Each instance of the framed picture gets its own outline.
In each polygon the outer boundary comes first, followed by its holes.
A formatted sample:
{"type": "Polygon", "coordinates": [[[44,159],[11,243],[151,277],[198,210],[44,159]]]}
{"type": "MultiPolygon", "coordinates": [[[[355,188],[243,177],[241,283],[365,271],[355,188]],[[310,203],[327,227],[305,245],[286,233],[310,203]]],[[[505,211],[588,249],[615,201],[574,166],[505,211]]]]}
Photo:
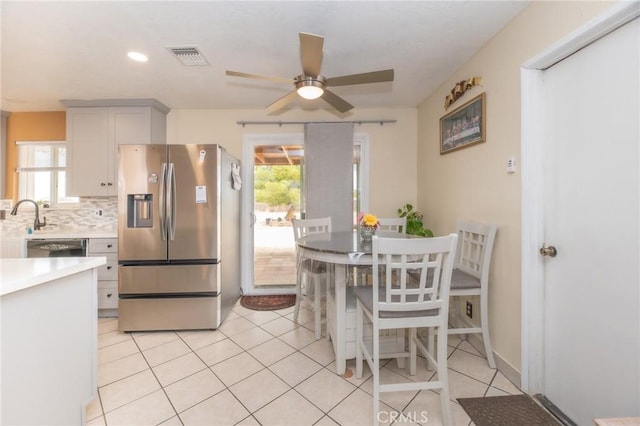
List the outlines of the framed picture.
{"type": "Polygon", "coordinates": [[[444,154],[480,143],[485,142],[486,129],[485,120],[485,93],[482,93],[463,105],[442,117],[440,120],[440,155],[444,154]]]}

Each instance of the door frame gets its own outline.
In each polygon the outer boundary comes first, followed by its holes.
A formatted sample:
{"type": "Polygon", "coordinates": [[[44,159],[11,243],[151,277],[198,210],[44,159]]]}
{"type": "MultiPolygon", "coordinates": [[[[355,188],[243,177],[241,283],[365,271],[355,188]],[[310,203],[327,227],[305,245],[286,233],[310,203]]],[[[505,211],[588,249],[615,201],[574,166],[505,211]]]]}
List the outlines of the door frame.
{"type": "Polygon", "coordinates": [[[543,74],[546,69],[627,23],[640,16],[640,2],[624,2],[612,7],[597,17],[527,61],[521,67],[521,158],[522,164],[521,197],[521,324],[521,389],[530,394],[544,393],[544,262],[538,251],[544,241],[544,218],[543,167],[544,153],[541,143],[544,137],[543,106],[541,91],[543,74]]]}
{"type": "MultiPolygon", "coordinates": [[[[283,289],[279,287],[256,289],[253,285],[254,277],[253,263],[254,255],[254,245],[252,228],[254,220],[253,214],[254,152],[255,147],[262,145],[304,145],[304,133],[274,133],[260,134],[243,134],[241,176],[243,183],[241,215],[241,287],[243,295],[258,295],[283,294],[283,289]]],[[[360,153],[361,205],[362,210],[367,211],[369,203],[369,136],[365,133],[353,133],[353,144],[359,144],[361,148],[360,153]]],[[[295,294],[295,288],[291,287],[291,294],[295,294]]]]}

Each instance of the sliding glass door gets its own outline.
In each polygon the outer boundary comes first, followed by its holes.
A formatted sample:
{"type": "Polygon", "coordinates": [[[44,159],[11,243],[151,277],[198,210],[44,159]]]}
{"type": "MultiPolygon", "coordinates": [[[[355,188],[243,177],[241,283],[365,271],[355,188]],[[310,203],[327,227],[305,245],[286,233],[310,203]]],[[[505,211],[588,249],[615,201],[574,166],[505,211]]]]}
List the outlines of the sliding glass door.
{"type": "MultiPolygon", "coordinates": [[[[304,151],[303,134],[288,134],[270,135],[248,135],[244,137],[243,154],[243,215],[242,219],[243,233],[242,241],[243,267],[242,285],[244,294],[278,294],[295,293],[295,247],[291,219],[304,217],[305,194],[303,181],[304,171],[304,151]]],[[[358,211],[367,209],[368,201],[368,145],[366,135],[359,134],[354,136],[353,166],[354,180],[354,223],[358,211]]]]}

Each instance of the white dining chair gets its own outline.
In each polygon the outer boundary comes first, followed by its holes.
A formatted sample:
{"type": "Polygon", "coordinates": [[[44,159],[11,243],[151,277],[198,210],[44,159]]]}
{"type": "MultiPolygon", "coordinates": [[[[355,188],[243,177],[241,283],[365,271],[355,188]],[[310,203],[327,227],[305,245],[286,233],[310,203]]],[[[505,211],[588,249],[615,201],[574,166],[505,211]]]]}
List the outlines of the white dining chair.
{"type": "Polygon", "coordinates": [[[406,225],[407,221],[406,217],[394,217],[390,218],[378,218],[379,225],[379,229],[383,231],[392,231],[400,233],[406,235],[406,225]]]}
{"type": "MultiPolygon", "coordinates": [[[[304,300],[310,301],[314,312],[314,331],[316,340],[320,340],[322,333],[322,323],[327,321],[322,320],[322,294],[326,295],[327,271],[326,263],[315,260],[301,258],[298,254],[297,259],[297,269],[296,298],[294,312],[294,322],[298,320],[301,302],[304,300]]],[[[331,233],[331,217],[311,219],[293,219],[292,222],[295,242],[307,235],[314,234],[327,233],[331,233]]]]}
{"type": "Polygon", "coordinates": [[[463,335],[465,339],[467,334],[481,334],[486,357],[490,368],[496,368],[494,356],[490,340],[489,330],[488,307],[489,273],[493,246],[497,229],[496,225],[488,225],[466,221],[459,221],[457,227],[459,241],[451,283],[450,297],[452,298],[452,320],[448,333],[452,335],[463,335]],[[480,302],[480,312],[479,325],[475,325],[462,315],[459,305],[459,300],[470,296],[479,296],[480,302]]]}
{"type": "Polygon", "coordinates": [[[404,238],[381,238],[374,236],[372,244],[374,286],[355,288],[357,329],[356,336],[356,377],[361,379],[363,372],[363,359],[366,360],[373,375],[373,424],[378,424],[380,393],[434,389],[439,389],[444,425],[452,424],[449,394],[447,364],[447,326],[449,299],[449,290],[458,234],[451,234],[445,237],[408,239],[404,238]],[[437,370],[437,378],[401,383],[380,383],[380,358],[409,357],[409,374],[415,375],[418,349],[437,370]],[[409,329],[409,350],[391,354],[380,353],[380,331],[390,329],[409,329]],[[416,330],[419,326],[437,331],[437,352],[430,343],[428,347],[419,340],[416,330]],[[371,334],[364,334],[365,316],[372,329],[371,334]],[[384,272],[380,274],[374,271],[381,271],[384,266],[384,272]]]}

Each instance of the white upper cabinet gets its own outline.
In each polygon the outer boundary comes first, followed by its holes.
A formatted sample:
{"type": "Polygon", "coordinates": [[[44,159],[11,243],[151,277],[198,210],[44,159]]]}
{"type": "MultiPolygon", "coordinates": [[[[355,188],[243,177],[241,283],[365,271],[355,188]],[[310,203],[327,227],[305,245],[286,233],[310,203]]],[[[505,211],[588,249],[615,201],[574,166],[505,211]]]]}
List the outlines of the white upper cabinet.
{"type": "Polygon", "coordinates": [[[155,100],[97,101],[74,101],[70,100],[61,102],[67,106],[67,196],[117,196],[117,146],[121,144],[166,144],[166,115],[170,109],[155,100]],[[115,103],[115,106],[103,106],[107,102],[115,103]],[[139,104],[135,106],[120,106],[135,103],[139,104]]]}

